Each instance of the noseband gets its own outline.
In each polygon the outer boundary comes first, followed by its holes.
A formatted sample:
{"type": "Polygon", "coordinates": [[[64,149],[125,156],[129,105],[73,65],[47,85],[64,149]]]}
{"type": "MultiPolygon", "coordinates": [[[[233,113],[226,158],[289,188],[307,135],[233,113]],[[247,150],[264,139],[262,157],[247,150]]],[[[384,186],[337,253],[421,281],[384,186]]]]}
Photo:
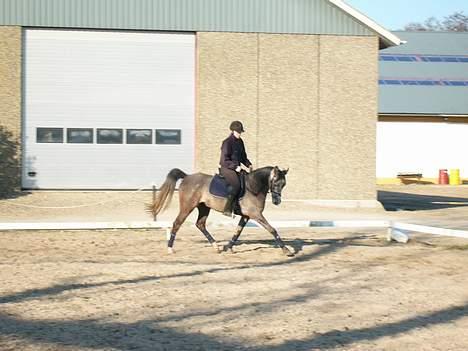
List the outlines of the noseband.
{"type": "Polygon", "coordinates": [[[273,190],[272,187],[273,189],[273,178],[270,178],[269,191],[273,196],[273,194],[278,196],[281,197],[281,193],[273,190]]]}
{"type": "Polygon", "coordinates": [[[281,193],[271,190],[270,191],[271,193],[276,195],[280,197],[281,197],[281,193]]]}

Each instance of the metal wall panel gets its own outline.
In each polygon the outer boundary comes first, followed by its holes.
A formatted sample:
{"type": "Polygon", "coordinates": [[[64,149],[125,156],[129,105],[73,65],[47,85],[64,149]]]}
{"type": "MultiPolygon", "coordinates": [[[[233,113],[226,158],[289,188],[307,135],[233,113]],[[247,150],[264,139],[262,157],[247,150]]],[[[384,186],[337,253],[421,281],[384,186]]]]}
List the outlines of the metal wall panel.
{"type": "Polygon", "coordinates": [[[406,42],[405,45],[401,45],[387,48],[386,50],[381,51],[381,54],[409,54],[432,55],[468,55],[468,32],[424,32],[394,31],[393,33],[406,42]]]}
{"type": "Polygon", "coordinates": [[[468,87],[444,86],[429,86],[407,85],[379,85],[379,113],[384,114],[417,114],[436,115],[440,114],[457,115],[466,115],[468,112],[468,87]]]}
{"type": "MultiPolygon", "coordinates": [[[[417,56],[418,60],[410,62],[392,61],[379,61],[379,79],[412,80],[455,80],[464,81],[468,80],[468,62],[428,62],[422,60],[421,55],[459,55],[464,58],[468,58],[468,32],[454,32],[450,33],[440,32],[395,32],[398,36],[407,41],[405,45],[389,48],[380,52],[380,54],[407,55],[417,56]]],[[[468,114],[468,86],[448,86],[444,85],[434,86],[410,85],[379,85],[379,113],[406,114],[468,114]]]]}
{"type": "Polygon", "coordinates": [[[375,35],[372,31],[326,0],[0,0],[0,25],[15,25],[35,27],[90,28],[189,31],[252,32],[277,33],[356,35],[375,35]]]}

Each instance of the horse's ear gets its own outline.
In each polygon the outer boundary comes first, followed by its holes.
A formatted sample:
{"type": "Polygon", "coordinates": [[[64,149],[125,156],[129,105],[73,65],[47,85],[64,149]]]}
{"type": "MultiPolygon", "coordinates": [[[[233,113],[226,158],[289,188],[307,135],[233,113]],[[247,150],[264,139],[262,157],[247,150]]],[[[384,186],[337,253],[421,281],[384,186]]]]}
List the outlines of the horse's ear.
{"type": "Polygon", "coordinates": [[[288,172],[289,170],[289,166],[286,170],[285,168],[282,172],[284,173],[285,176],[288,172]]]}
{"type": "Polygon", "coordinates": [[[278,176],[277,175],[279,172],[280,171],[278,166],[276,166],[273,168],[273,172],[274,176],[278,176]]]}

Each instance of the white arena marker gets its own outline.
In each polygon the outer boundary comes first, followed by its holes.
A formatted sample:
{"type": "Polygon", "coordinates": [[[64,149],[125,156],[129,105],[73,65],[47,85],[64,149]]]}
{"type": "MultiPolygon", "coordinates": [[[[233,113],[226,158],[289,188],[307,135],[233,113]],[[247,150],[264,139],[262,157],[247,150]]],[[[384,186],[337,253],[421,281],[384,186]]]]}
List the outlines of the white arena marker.
{"type": "Polygon", "coordinates": [[[391,226],[388,230],[387,240],[390,241],[394,240],[395,241],[402,243],[407,243],[409,239],[409,235],[403,231],[392,227],[391,226]]]}
{"type": "MultiPolygon", "coordinates": [[[[388,228],[388,239],[403,242],[407,242],[409,238],[407,232],[418,232],[437,235],[457,237],[468,239],[468,231],[434,227],[384,220],[327,220],[314,221],[298,220],[284,220],[282,221],[272,221],[271,225],[276,228],[304,228],[308,227],[327,228],[388,228]]],[[[140,229],[149,228],[166,229],[166,236],[169,237],[172,222],[166,221],[148,221],[144,222],[35,222],[8,222],[0,223],[0,230],[84,230],[107,229],[140,229]]],[[[209,225],[225,227],[234,227],[238,223],[234,221],[222,221],[210,223],[209,225]]],[[[249,221],[247,226],[251,227],[260,228],[262,227],[254,221],[249,221]]]]}
{"type": "Polygon", "coordinates": [[[337,221],[333,221],[334,223],[334,227],[341,228],[386,228],[388,227],[390,222],[385,220],[339,220],[337,221]]]}
{"type": "Polygon", "coordinates": [[[401,230],[411,231],[424,233],[444,236],[448,236],[464,238],[468,238],[468,231],[464,230],[460,230],[436,227],[405,223],[401,222],[395,222],[391,223],[391,227],[401,230]]]}
{"type": "MultiPolygon", "coordinates": [[[[283,221],[271,221],[270,225],[275,228],[296,228],[315,227],[319,227],[323,228],[327,227],[334,228],[387,228],[389,225],[389,221],[385,220],[320,220],[316,221],[300,220],[285,220],[283,221]]],[[[256,221],[252,220],[248,222],[247,226],[252,227],[261,227],[256,221]]]]}
{"type": "Polygon", "coordinates": [[[147,222],[39,222],[33,223],[35,222],[18,223],[14,222],[0,223],[0,230],[64,230],[109,229],[129,229],[152,228],[166,228],[171,226],[170,222],[156,222],[151,221],[147,222]]]}
{"type": "Polygon", "coordinates": [[[296,220],[294,221],[272,221],[271,220],[270,225],[275,228],[296,228],[309,227],[310,225],[310,221],[302,220],[296,220]]]}

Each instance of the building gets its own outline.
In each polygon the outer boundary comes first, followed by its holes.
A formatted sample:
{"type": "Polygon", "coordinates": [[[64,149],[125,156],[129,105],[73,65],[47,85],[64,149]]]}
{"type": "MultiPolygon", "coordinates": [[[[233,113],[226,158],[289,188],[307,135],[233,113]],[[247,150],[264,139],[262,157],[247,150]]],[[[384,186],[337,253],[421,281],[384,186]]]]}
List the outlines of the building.
{"type": "Polygon", "coordinates": [[[379,118],[377,133],[377,177],[379,183],[395,182],[399,173],[414,174],[421,174],[422,178],[417,181],[432,183],[437,182],[439,169],[458,169],[462,177],[468,178],[468,159],[464,153],[468,148],[468,76],[468,32],[395,32],[396,35],[408,42],[401,46],[385,49],[380,52],[380,72],[379,87],[380,91],[379,118]]]}
{"type": "MultiPolygon", "coordinates": [[[[161,183],[171,168],[178,167],[189,173],[199,171],[211,174],[217,171],[220,142],[227,136],[230,120],[242,119],[246,129],[244,140],[254,166],[277,165],[290,168],[285,196],[292,199],[375,201],[375,136],[377,109],[378,50],[401,43],[397,37],[339,0],[143,0],[136,2],[128,0],[2,0],[0,18],[0,122],[4,138],[18,143],[9,154],[20,158],[11,157],[6,179],[25,189],[135,189],[161,183]]],[[[3,191],[10,191],[13,185],[2,182],[3,191]]]]}

